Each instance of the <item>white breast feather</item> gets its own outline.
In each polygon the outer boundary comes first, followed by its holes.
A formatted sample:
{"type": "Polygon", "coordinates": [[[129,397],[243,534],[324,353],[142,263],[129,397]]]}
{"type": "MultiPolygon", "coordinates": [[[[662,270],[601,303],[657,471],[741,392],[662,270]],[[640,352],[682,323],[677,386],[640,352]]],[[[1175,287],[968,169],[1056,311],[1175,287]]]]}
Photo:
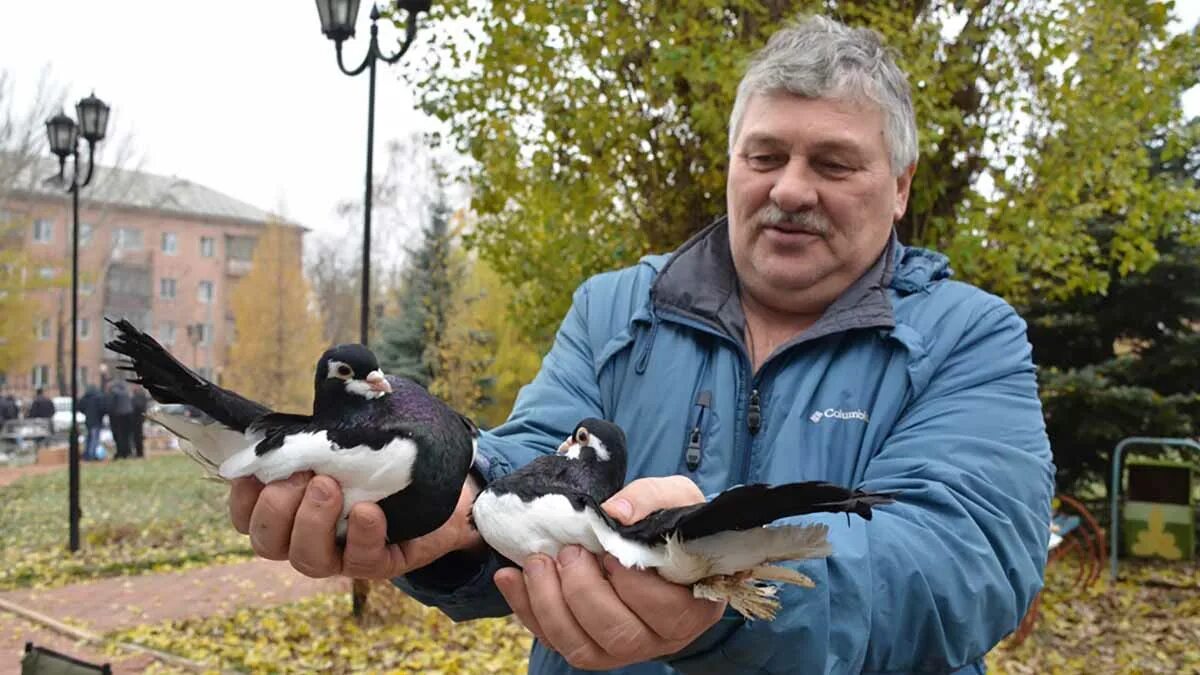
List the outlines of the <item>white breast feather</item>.
{"type": "Polygon", "coordinates": [[[352,505],[359,502],[374,502],[402,490],[411,483],[413,465],[417,452],[416,444],[409,438],[396,438],[378,450],[362,445],[342,449],[328,439],[325,431],[287,435],[280,446],[260,456],[255,455],[254,446],[246,448],[228,459],[220,466],[220,476],[229,479],[253,475],[265,483],[284,479],[296,472],[308,470],[334,478],[343,488],[344,499],[342,517],[346,518],[352,505]]]}

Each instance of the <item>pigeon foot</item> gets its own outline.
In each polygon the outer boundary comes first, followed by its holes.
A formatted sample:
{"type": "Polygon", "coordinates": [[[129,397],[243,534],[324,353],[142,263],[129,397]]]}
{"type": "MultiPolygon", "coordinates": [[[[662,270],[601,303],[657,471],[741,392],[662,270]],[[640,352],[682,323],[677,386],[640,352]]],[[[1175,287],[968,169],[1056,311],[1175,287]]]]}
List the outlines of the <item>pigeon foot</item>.
{"type": "Polygon", "coordinates": [[[769,581],[785,582],[808,588],[816,586],[809,577],[789,568],[767,565],[760,566],[732,575],[716,575],[700,580],[693,585],[693,595],[697,598],[718,601],[727,601],[732,608],[748,619],[757,620],[774,620],[780,605],[777,595],[779,587],[763,583],[769,581]]]}

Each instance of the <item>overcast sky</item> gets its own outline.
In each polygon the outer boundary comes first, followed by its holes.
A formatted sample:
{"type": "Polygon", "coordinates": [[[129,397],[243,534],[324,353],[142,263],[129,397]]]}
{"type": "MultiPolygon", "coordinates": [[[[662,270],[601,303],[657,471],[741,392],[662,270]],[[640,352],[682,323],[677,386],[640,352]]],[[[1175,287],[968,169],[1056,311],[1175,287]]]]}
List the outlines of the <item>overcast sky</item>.
{"type": "MultiPolygon", "coordinates": [[[[350,78],[337,70],[332,43],[321,34],[314,1],[308,0],[89,0],[26,1],[0,0],[0,67],[16,77],[18,101],[31,95],[42,69],[49,65],[54,80],[66,86],[70,103],[93,91],[113,107],[115,123],[131,132],[142,169],[200,183],[264,209],[276,211],[319,232],[339,232],[347,222],[334,212],[338,202],[361,200],[364,180],[367,89],[366,74],[350,78]]],[[[413,99],[392,68],[379,72],[376,107],[376,176],[386,167],[385,143],[417,129],[432,129],[434,125],[413,108],[413,99]]],[[[356,66],[364,52],[369,2],[360,11],[357,37],[346,44],[347,61],[356,66]]],[[[1193,26],[1200,15],[1200,1],[1177,2],[1182,25],[1193,26]]],[[[1200,111],[1200,91],[1191,91],[1184,106],[1192,115],[1200,111]]],[[[388,26],[380,30],[385,46],[394,47],[396,32],[388,26]]],[[[420,35],[410,57],[422,49],[420,35]]]]}
{"type": "MultiPolygon", "coordinates": [[[[31,98],[43,67],[50,66],[52,79],[65,86],[70,104],[92,91],[112,106],[115,124],[130,133],[143,170],[189,179],[322,232],[340,230],[346,221],[334,211],[339,201],[362,201],[364,182],[368,85],[366,73],[351,78],[338,71],[333,44],[322,35],[313,0],[133,0],[30,2],[2,0],[0,12],[0,67],[15,77],[18,103],[31,98]]],[[[395,70],[382,67],[377,75],[375,176],[386,168],[385,142],[414,130],[434,128],[418,111],[395,70]]],[[[356,66],[365,54],[369,3],[363,2],[356,37],[344,47],[348,67],[356,66]]],[[[394,52],[397,30],[381,25],[381,43],[394,52]]]]}

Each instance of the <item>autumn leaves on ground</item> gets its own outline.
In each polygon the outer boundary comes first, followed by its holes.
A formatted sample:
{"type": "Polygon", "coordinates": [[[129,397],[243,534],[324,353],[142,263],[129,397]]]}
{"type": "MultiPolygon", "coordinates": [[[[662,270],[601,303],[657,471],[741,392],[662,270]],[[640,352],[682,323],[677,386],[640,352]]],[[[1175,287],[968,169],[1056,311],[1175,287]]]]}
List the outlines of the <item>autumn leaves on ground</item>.
{"type": "MultiPolygon", "coordinates": [[[[200,479],[196,466],[181,455],[84,468],[83,552],[74,556],[65,553],[65,472],[28,476],[0,489],[5,516],[0,525],[0,591],[22,588],[61,588],[100,577],[122,576],[135,585],[142,574],[191,569],[252,557],[244,539],[227,526],[223,485],[200,479]]],[[[295,602],[245,607],[223,614],[149,623],[105,635],[108,653],[116,660],[123,652],[118,643],[138,644],[221,669],[255,672],[326,672],[503,673],[522,672],[530,644],[529,633],[509,619],[497,619],[457,625],[382,585],[373,588],[371,613],[360,625],[351,618],[347,593],[321,593],[295,602]]],[[[1200,571],[1194,563],[1138,565],[1122,561],[1122,581],[1112,588],[1104,580],[1081,594],[1069,591],[1074,576],[1069,564],[1052,566],[1038,624],[1029,638],[1019,646],[1005,644],[989,656],[991,673],[1173,673],[1200,670],[1200,571]]],[[[154,670],[171,673],[173,666],[157,664],[154,670]]]]}

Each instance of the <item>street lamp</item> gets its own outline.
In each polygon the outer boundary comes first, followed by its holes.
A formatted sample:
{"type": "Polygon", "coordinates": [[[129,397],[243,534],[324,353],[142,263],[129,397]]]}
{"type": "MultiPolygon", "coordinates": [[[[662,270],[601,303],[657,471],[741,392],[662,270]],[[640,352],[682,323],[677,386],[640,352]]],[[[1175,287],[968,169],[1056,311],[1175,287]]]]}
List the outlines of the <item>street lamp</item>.
{"type": "Polygon", "coordinates": [[[431,0],[395,0],[396,9],[408,11],[408,15],[405,38],[398,52],[391,56],[385,56],[379,47],[377,21],[380,16],[377,5],[373,5],[370,14],[371,24],[368,50],[362,64],[349,71],[343,61],[342,47],[344,41],[356,34],[354,29],[360,0],[316,0],[322,31],[327,38],[334,41],[338,66],[343,73],[353,77],[368,70],[369,86],[366,173],[362,258],[362,277],[360,323],[360,342],[368,345],[369,327],[370,248],[371,231],[374,111],[376,70],[376,62],[380,60],[388,64],[394,64],[406,53],[415,37],[417,16],[420,12],[428,12],[431,6],[431,0]]]}
{"type": "Polygon", "coordinates": [[[93,176],[95,146],[105,137],[110,107],[93,93],[76,104],[78,123],[62,111],[47,121],[46,126],[50,149],[59,159],[59,171],[55,179],[72,195],[71,282],[71,369],[70,382],[71,410],[69,448],[69,546],[71,551],[79,550],[79,455],[77,415],[78,393],[77,334],[78,330],[79,230],[79,191],[90,183],[93,176]],[[81,171],[78,141],[80,134],[86,140],[88,148],[86,171],[81,171]],[[74,161],[69,182],[64,176],[68,156],[74,161]]]}

